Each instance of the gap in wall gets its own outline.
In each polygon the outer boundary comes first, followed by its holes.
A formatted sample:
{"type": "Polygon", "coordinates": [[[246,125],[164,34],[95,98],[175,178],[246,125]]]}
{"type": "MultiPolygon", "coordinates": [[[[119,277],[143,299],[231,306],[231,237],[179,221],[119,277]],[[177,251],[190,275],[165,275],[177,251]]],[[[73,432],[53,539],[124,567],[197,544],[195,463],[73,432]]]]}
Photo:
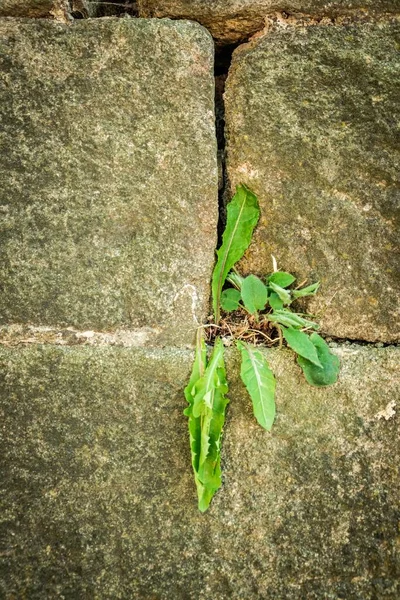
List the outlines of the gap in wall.
{"type": "Polygon", "coordinates": [[[218,196],[219,210],[218,233],[218,247],[220,246],[225,223],[225,207],[228,200],[229,188],[227,176],[226,165],[225,115],[224,94],[226,81],[231,64],[233,51],[242,43],[241,42],[223,47],[216,46],[215,51],[214,76],[215,76],[215,107],[216,131],[218,154],[218,169],[219,175],[218,196]]]}

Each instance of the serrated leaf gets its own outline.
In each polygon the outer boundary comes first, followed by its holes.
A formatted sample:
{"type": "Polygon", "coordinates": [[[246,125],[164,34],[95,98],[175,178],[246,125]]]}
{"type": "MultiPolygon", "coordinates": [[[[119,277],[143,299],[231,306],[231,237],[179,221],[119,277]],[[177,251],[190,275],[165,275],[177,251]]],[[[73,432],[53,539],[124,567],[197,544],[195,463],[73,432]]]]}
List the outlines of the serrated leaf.
{"type": "Polygon", "coordinates": [[[285,288],[292,284],[297,279],[291,274],[286,272],[278,271],[273,273],[268,277],[268,284],[273,283],[281,287],[281,288],[285,288]]]}
{"type": "Polygon", "coordinates": [[[278,296],[285,306],[291,303],[291,295],[289,291],[270,281],[269,286],[278,296]]]}
{"type": "Polygon", "coordinates": [[[322,366],[319,360],[316,349],[312,342],[310,341],[309,336],[300,330],[289,327],[287,328],[282,326],[281,328],[284,337],[290,347],[299,355],[307,359],[315,365],[320,367],[322,366]]]}
{"type": "Polygon", "coordinates": [[[236,193],[230,202],[227,206],[227,217],[226,226],[223,235],[221,247],[217,251],[217,261],[213,272],[212,281],[212,296],[214,317],[217,324],[220,318],[220,302],[223,285],[229,272],[232,268],[243,256],[251,241],[253,230],[258,221],[260,212],[257,198],[244,184],[237,187],[236,193]]]}
{"type": "Polygon", "coordinates": [[[213,495],[221,485],[220,458],[220,446],[223,426],[225,418],[225,409],[228,402],[226,395],[228,389],[223,356],[224,348],[221,340],[217,338],[213,352],[203,375],[195,384],[193,389],[195,394],[193,400],[189,422],[189,428],[191,435],[196,436],[195,442],[191,443],[192,451],[196,451],[195,459],[192,458],[199,503],[199,508],[202,512],[207,509],[213,495]]]}
{"type": "Polygon", "coordinates": [[[272,322],[278,323],[285,326],[296,328],[300,328],[311,327],[315,329],[320,327],[317,323],[305,319],[296,313],[294,313],[287,309],[280,310],[276,310],[271,314],[268,315],[268,320],[272,322]]]}
{"type": "Polygon", "coordinates": [[[314,295],[316,294],[320,285],[320,281],[316,283],[298,290],[292,290],[292,295],[294,299],[296,299],[307,296],[314,295]]]}
{"type": "MultiPolygon", "coordinates": [[[[187,401],[191,407],[193,404],[196,384],[204,374],[207,366],[206,349],[205,343],[203,335],[203,331],[200,327],[197,332],[196,341],[195,360],[192,369],[190,378],[188,383],[184,390],[184,394],[187,401]]],[[[186,412],[190,407],[184,411],[186,412]]]]}
{"type": "Polygon", "coordinates": [[[185,388],[184,393],[186,399],[189,405],[184,411],[184,415],[188,417],[188,424],[190,441],[191,457],[192,465],[195,475],[198,469],[201,447],[201,419],[193,416],[193,408],[194,398],[196,394],[196,387],[198,383],[204,375],[207,366],[206,349],[203,335],[203,331],[200,327],[197,333],[195,358],[189,382],[185,388]]]}
{"type": "Polygon", "coordinates": [[[340,367],[340,362],[337,356],[331,353],[328,345],[323,338],[316,333],[313,333],[309,338],[316,350],[321,366],[321,367],[316,366],[308,360],[298,355],[297,361],[302,369],[308,384],[319,387],[331,385],[337,381],[340,367]]]}
{"type": "Polygon", "coordinates": [[[274,398],[275,392],[275,378],[265,358],[261,352],[238,340],[237,346],[241,353],[242,360],[241,367],[241,378],[252,400],[254,414],[259,424],[266,430],[271,430],[275,416],[275,402],[274,398]]]}
{"type": "Polygon", "coordinates": [[[268,302],[272,309],[275,310],[279,310],[283,309],[283,303],[276,292],[272,292],[269,296],[268,298],[268,302]]]}
{"type": "Polygon", "coordinates": [[[202,378],[198,380],[197,384],[195,386],[196,393],[194,398],[192,410],[195,417],[199,417],[205,413],[213,404],[213,397],[211,397],[214,393],[222,384],[219,379],[219,368],[223,367],[223,358],[224,348],[221,340],[217,338],[214,349],[202,378]]]}
{"type": "Polygon", "coordinates": [[[228,312],[233,311],[238,309],[241,295],[238,289],[230,288],[223,291],[221,295],[221,305],[222,309],[228,312]]]}
{"type": "Polygon", "coordinates": [[[243,279],[241,290],[241,297],[246,308],[251,314],[255,314],[259,310],[265,309],[268,297],[268,291],[264,283],[259,278],[254,275],[250,275],[243,279]]]}

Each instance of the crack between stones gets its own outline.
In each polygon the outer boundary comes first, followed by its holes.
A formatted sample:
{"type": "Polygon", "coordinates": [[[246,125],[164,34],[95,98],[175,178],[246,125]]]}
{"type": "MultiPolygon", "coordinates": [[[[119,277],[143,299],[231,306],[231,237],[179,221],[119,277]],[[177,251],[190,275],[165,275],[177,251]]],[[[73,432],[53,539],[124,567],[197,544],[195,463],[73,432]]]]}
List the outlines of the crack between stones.
{"type": "Polygon", "coordinates": [[[217,154],[219,179],[218,200],[218,209],[219,213],[218,228],[218,237],[217,248],[221,245],[223,232],[225,224],[225,208],[229,191],[229,185],[226,166],[226,149],[225,126],[225,114],[224,97],[225,86],[232,60],[232,55],[235,49],[242,44],[238,43],[227,46],[221,48],[215,47],[215,61],[214,66],[215,88],[215,125],[217,141],[217,154]]]}
{"type": "MultiPolygon", "coordinates": [[[[139,347],[152,348],[151,340],[161,333],[159,329],[148,327],[132,329],[118,329],[111,331],[79,330],[72,327],[61,328],[46,326],[38,326],[22,324],[0,326],[0,346],[11,347],[38,345],[62,346],[66,347],[79,346],[116,346],[130,348],[139,347]]],[[[325,335],[325,339],[334,347],[367,347],[376,348],[399,347],[400,343],[392,342],[373,342],[325,335]]],[[[154,345],[159,349],[158,343],[154,345]]]]}

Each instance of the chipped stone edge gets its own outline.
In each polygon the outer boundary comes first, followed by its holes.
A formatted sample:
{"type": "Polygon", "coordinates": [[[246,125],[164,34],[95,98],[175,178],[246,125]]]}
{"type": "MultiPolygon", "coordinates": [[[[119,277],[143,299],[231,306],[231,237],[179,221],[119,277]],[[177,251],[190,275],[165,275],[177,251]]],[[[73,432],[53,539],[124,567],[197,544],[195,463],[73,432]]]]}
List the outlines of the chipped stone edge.
{"type": "Polygon", "coordinates": [[[363,26],[374,25],[378,26],[387,23],[400,24],[400,12],[381,12],[377,13],[356,9],[353,11],[345,12],[333,15],[304,13],[297,12],[293,13],[287,13],[278,11],[269,13],[264,16],[264,26],[253,33],[251,33],[242,40],[238,42],[238,46],[233,50],[233,59],[238,59],[243,52],[245,54],[251,50],[264,38],[275,33],[287,30],[314,28],[334,27],[341,28],[345,26],[363,26]]]}

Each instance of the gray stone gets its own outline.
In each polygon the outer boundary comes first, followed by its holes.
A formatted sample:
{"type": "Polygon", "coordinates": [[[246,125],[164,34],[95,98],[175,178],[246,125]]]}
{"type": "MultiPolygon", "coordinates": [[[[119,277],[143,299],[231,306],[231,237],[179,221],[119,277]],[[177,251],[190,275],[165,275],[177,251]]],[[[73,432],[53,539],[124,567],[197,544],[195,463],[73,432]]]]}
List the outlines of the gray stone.
{"type": "MultiPolygon", "coordinates": [[[[341,15],[353,15],[366,17],[384,12],[399,14],[400,8],[398,0],[267,0],[138,0],[139,15],[145,17],[168,17],[195,20],[208,28],[218,44],[232,44],[244,39],[260,30],[264,27],[266,17],[280,11],[297,16],[331,17],[335,18],[341,15]]],[[[286,13],[282,18],[286,18],[286,13]]]]}
{"type": "Polygon", "coordinates": [[[38,18],[49,17],[64,21],[68,21],[70,18],[69,14],[70,8],[70,4],[68,0],[0,0],[0,17],[21,17],[38,18]]]}
{"type": "Polygon", "coordinates": [[[209,281],[213,265],[218,213],[218,181],[214,115],[213,45],[210,35],[196,23],[134,19],[98,19],[77,21],[71,28],[51,21],[22,21],[8,19],[0,22],[1,73],[0,78],[1,145],[0,198],[1,211],[0,300],[1,323],[30,323],[49,326],[70,326],[82,329],[102,329],[150,327],[159,333],[160,343],[192,343],[196,326],[208,315],[209,281]]]}
{"type": "Polygon", "coordinates": [[[230,397],[223,449],[224,484],[203,516],[197,511],[194,483],[192,479],[183,393],[193,359],[191,352],[179,350],[36,346],[0,350],[1,448],[1,565],[0,594],[2,598],[179,599],[257,600],[350,599],[359,600],[394,599],[399,597],[397,520],[399,488],[398,348],[336,347],[342,363],[339,383],[323,390],[309,387],[288,350],[269,350],[266,354],[277,377],[277,420],[271,433],[264,432],[256,423],[238,375],[238,356],[231,351],[228,366],[230,397]]]}
{"type": "Polygon", "coordinates": [[[292,28],[272,33],[235,51],[225,93],[228,170],[232,191],[238,183],[244,182],[259,196],[262,215],[253,243],[242,263],[242,271],[263,274],[271,272],[271,253],[277,258],[280,267],[297,275],[300,280],[321,281],[321,290],[305,307],[319,317],[324,332],[338,337],[374,341],[394,341],[400,339],[400,322],[398,318],[399,284],[399,194],[398,177],[400,162],[398,125],[400,121],[400,65],[398,58],[400,26],[393,23],[361,26],[292,28]]]}

